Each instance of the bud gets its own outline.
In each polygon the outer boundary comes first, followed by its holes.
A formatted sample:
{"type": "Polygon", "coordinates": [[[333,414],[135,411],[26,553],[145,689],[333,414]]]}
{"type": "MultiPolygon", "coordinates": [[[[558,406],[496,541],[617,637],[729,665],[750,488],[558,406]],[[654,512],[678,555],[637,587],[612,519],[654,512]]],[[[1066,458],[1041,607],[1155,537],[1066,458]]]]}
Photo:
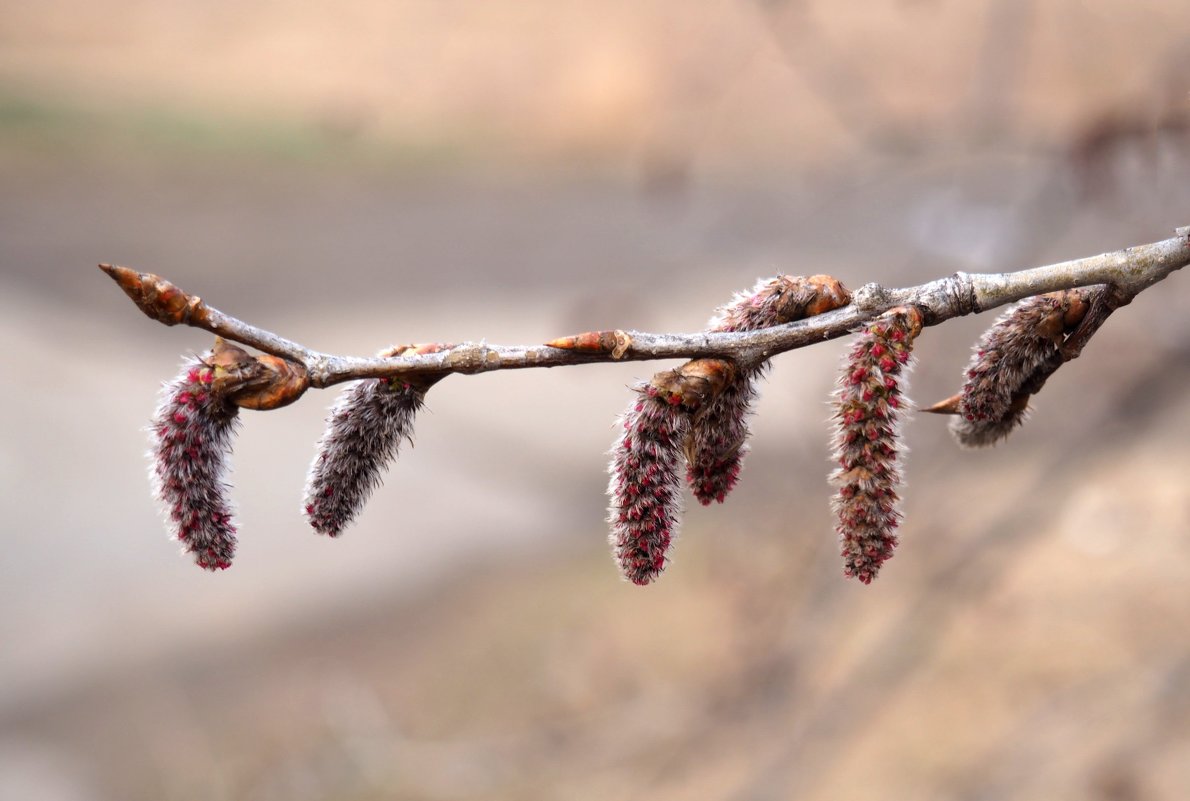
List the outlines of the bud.
{"type": "MultiPolygon", "coordinates": [[[[382,482],[382,475],[387,466],[396,457],[402,440],[412,440],[414,417],[423,405],[426,391],[442,376],[418,376],[409,378],[364,379],[353,384],[343,391],[331,410],[326,429],[317,446],[317,452],[308,472],[303,508],[305,515],[316,532],[336,538],[357,516],[372,493],[382,482]]],[[[382,356],[438,352],[444,345],[398,346],[383,352],[382,356]]]]}
{"type": "Polygon", "coordinates": [[[747,439],[750,433],[748,423],[752,401],[756,397],[755,378],[761,375],[763,367],[748,372],[725,388],[703,411],[692,419],[684,448],[687,465],[686,479],[695,498],[704,506],[714,501],[722,503],[737,483],[744,458],[749,449],[747,439]]]}
{"type": "Polygon", "coordinates": [[[154,274],[138,272],[126,267],[104,264],[99,264],[100,268],[109,275],[147,316],[166,325],[189,324],[200,324],[206,320],[209,311],[199,296],[188,294],[170,282],[154,274]]]}
{"type": "Polygon", "coordinates": [[[965,381],[950,428],[960,445],[971,448],[990,446],[1006,437],[1026,419],[1029,395],[1035,394],[1048,377],[1062,362],[1061,350],[1066,334],[1078,326],[1087,312],[1086,290],[1075,289],[1027,298],[999,317],[980,339],[965,373],[965,381]]]}
{"type": "Polygon", "coordinates": [[[614,359],[621,359],[631,347],[633,342],[631,335],[621,329],[591,332],[558,338],[544,343],[548,347],[584,352],[611,354],[614,359]]]}
{"type": "MultiPolygon", "coordinates": [[[[765,362],[749,370],[744,370],[691,421],[690,432],[685,448],[687,463],[687,481],[695,497],[705,506],[714,501],[722,503],[737,482],[748,447],[746,441],[749,434],[748,420],[752,402],[757,395],[756,380],[763,374],[769,363],[765,362]]],[[[780,276],[758,282],[751,291],[737,293],[731,302],[721,307],[709,323],[710,330],[719,332],[750,331],[782,324],[818,314],[846,305],[850,302],[850,293],[839,281],[825,274],[810,277],[780,276]]]]}
{"type": "Polygon", "coordinates": [[[246,372],[252,376],[229,398],[236,406],[259,411],[271,410],[287,406],[301,397],[309,386],[309,375],[304,365],[272,355],[249,356],[240,350],[249,360],[246,372]]]}
{"type": "Polygon", "coordinates": [[[898,490],[901,481],[900,462],[904,450],[899,441],[900,418],[909,401],[905,396],[906,374],[911,366],[911,345],[923,326],[921,315],[914,307],[897,307],[869,323],[856,341],[845,363],[834,397],[834,457],[839,465],[830,477],[837,490],[832,502],[837,518],[846,575],[870,584],[884,562],[891,557],[897,542],[895,531],[901,519],[898,490]]]}
{"type": "Polygon", "coordinates": [[[155,495],[162,505],[171,534],[194,558],[197,564],[207,570],[225,569],[230,566],[236,547],[236,529],[224,479],[230,454],[230,441],[236,427],[238,408],[224,397],[222,389],[234,370],[221,352],[216,349],[202,358],[185,363],[179,376],[164,387],[150,427],[152,465],[150,475],[155,495]]]}

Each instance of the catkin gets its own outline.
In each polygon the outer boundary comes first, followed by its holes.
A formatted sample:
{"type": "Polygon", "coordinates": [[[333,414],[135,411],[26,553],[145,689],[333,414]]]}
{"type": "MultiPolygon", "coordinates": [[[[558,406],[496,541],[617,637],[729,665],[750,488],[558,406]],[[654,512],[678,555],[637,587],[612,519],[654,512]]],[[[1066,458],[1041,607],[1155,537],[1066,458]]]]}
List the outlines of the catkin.
{"type": "MultiPolygon", "coordinates": [[[[705,506],[715,501],[722,503],[737,483],[748,448],[749,424],[752,404],[757,394],[756,384],[769,365],[766,361],[750,369],[739,371],[734,381],[729,383],[692,418],[685,448],[687,463],[687,481],[695,497],[705,506]]],[[[719,308],[709,324],[709,330],[719,332],[751,331],[786,323],[837,308],[850,302],[850,292],[833,277],[822,275],[807,277],[785,275],[759,281],[751,290],[737,293],[730,302],[719,308]]]]}
{"type": "Polygon", "coordinates": [[[961,446],[972,448],[990,446],[1005,438],[1026,419],[1028,398],[1060,362],[1060,350],[1066,331],[1078,322],[1085,310],[1084,290],[1075,289],[1032,297],[1021,302],[1000,316],[979,340],[964,375],[965,381],[959,400],[957,415],[951,420],[950,429],[961,446]]]}
{"type": "Polygon", "coordinates": [[[355,383],[343,391],[331,410],[325,431],[317,446],[317,452],[308,472],[303,507],[307,519],[316,532],[336,538],[357,516],[372,493],[382,482],[383,471],[396,456],[402,440],[411,439],[415,414],[423,405],[425,392],[423,388],[394,379],[367,379],[355,383]]]}
{"type": "Polygon", "coordinates": [[[681,513],[681,486],[678,472],[682,441],[688,426],[688,418],[680,408],[680,399],[661,391],[650,383],[634,387],[637,397],[618,421],[622,432],[612,449],[608,492],[611,500],[609,509],[610,543],[623,576],[634,584],[643,585],[650,583],[665,569],[671,544],[677,536],[681,513]]]}
{"type": "Polygon", "coordinates": [[[875,578],[882,564],[891,557],[898,540],[895,532],[901,520],[898,491],[901,481],[901,462],[904,451],[899,432],[902,413],[909,403],[905,395],[907,374],[912,362],[912,344],[922,325],[921,315],[914,307],[898,307],[866,325],[848,355],[834,395],[834,458],[838,465],[830,477],[837,490],[832,502],[836,514],[845,574],[867,584],[875,578]]]}
{"type": "Polygon", "coordinates": [[[178,540],[201,568],[220,571],[230,566],[237,544],[232,506],[227,496],[225,480],[231,440],[238,420],[238,408],[220,398],[214,390],[215,367],[199,358],[185,364],[179,376],[164,387],[150,427],[152,461],[150,474],[155,496],[161,504],[172,537],[178,540]]]}

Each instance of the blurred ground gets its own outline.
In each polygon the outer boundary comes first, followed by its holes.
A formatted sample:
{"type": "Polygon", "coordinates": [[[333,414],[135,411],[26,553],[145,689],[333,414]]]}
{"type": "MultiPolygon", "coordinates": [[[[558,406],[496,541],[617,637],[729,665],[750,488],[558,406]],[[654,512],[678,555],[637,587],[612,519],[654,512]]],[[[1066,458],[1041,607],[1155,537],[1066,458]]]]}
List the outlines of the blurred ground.
{"type": "MultiPolygon", "coordinates": [[[[1190,546],[1187,276],[1177,275],[1124,310],[1046,388],[1026,429],[990,453],[960,453],[934,418],[913,423],[903,546],[870,588],[842,580],[828,508],[826,402],[842,342],[783,355],[763,392],[744,480],[724,507],[688,509],[675,565],[653,588],[622,585],[604,549],[604,452],[638,364],[452,378],[433,390],[417,436],[355,528],[333,543],[309,535],[297,507],[328,396],[247,420],[235,447],[242,539],[234,569],[212,577],[175,555],[147,494],[143,431],[157,385],[210,340],[143,320],[92,265],[107,260],[161,273],[225,310],[324,350],[360,354],[406,340],[532,342],[586,329],[697,330],[715,305],[762,274],[829,272],[847,282],[918,283],[952,271],[1014,269],[1163,238],[1188,220],[1190,19],[1179,3],[877,2],[537,3],[345,2],[331,14],[311,4],[53,1],[0,7],[0,324],[7,377],[0,398],[0,475],[6,506],[0,586],[0,799],[30,799],[1003,799],[1183,799],[1190,784],[1190,546]]],[[[922,338],[912,395],[924,403],[951,394],[984,318],[954,321],[922,338]]]]}

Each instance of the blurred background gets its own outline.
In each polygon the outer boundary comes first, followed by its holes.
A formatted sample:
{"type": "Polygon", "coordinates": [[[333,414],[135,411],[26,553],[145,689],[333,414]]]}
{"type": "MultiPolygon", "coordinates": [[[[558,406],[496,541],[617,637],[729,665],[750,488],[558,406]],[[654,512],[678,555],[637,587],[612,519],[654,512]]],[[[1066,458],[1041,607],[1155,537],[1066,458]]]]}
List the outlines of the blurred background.
{"type": "MultiPolygon", "coordinates": [[[[247,413],[234,454],[242,539],[233,569],[202,573],[167,540],[146,481],[145,431],[159,385],[211,337],[146,321],[94,266],[109,261],[161,274],[223,310],[324,351],[364,355],[397,341],[534,342],[593,328],[695,331],[732,292],[779,271],[910,286],[953,272],[1013,270],[1165,238],[1190,219],[1190,14],[1178,0],[869,0],[610,0],[257,2],[18,0],[0,5],[0,332],[5,348],[0,447],[4,550],[0,560],[0,800],[672,799],[1184,799],[1190,787],[1190,404],[1190,276],[1175,275],[1113,318],[1081,357],[1052,378],[1025,429],[991,452],[959,452],[936,417],[912,422],[902,547],[871,587],[843,580],[829,508],[827,402],[844,341],[780,356],[757,406],[752,455],[727,505],[689,508],[673,567],[647,589],[621,583],[605,547],[605,453],[630,383],[663,365],[608,365],[451,378],[434,388],[408,447],[354,528],[335,542],[312,535],[299,512],[304,477],[333,389],[271,414],[247,413]]],[[[932,328],[919,342],[912,396],[924,404],[952,394],[987,315],[932,328]]]]}

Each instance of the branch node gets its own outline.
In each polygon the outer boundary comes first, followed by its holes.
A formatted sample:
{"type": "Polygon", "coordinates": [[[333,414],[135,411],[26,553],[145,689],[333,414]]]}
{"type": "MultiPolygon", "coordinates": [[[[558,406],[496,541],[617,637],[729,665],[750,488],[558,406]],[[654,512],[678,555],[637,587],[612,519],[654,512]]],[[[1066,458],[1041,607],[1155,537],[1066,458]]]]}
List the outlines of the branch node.
{"type": "Polygon", "coordinates": [[[878,283],[869,283],[862,286],[852,294],[852,302],[859,311],[864,314],[875,314],[886,308],[891,302],[888,290],[878,283]]]}
{"type": "Polygon", "coordinates": [[[311,386],[318,388],[324,388],[328,386],[332,383],[332,376],[331,359],[325,355],[317,355],[306,362],[306,366],[310,379],[311,386]]]}
{"type": "Polygon", "coordinates": [[[612,358],[616,360],[622,359],[631,346],[633,341],[631,335],[622,330],[618,329],[613,332],[615,343],[611,353],[612,358]]]}
{"type": "Polygon", "coordinates": [[[974,282],[968,273],[961,271],[957,271],[946,281],[945,290],[950,300],[957,312],[957,316],[963,316],[974,313],[979,310],[978,308],[974,282]]]}
{"type": "MultiPolygon", "coordinates": [[[[407,389],[417,389],[424,392],[448,375],[449,371],[444,370],[432,372],[416,373],[411,374],[407,373],[384,379],[393,390],[407,389]]],[[[452,343],[432,342],[394,345],[381,351],[379,355],[385,358],[394,358],[435,354],[450,351],[457,346],[452,343]]]]}
{"type": "Polygon", "coordinates": [[[444,369],[449,372],[459,372],[472,374],[498,368],[500,361],[500,356],[498,352],[487,345],[486,340],[478,343],[464,344],[451,349],[445,360],[444,369]]]}

